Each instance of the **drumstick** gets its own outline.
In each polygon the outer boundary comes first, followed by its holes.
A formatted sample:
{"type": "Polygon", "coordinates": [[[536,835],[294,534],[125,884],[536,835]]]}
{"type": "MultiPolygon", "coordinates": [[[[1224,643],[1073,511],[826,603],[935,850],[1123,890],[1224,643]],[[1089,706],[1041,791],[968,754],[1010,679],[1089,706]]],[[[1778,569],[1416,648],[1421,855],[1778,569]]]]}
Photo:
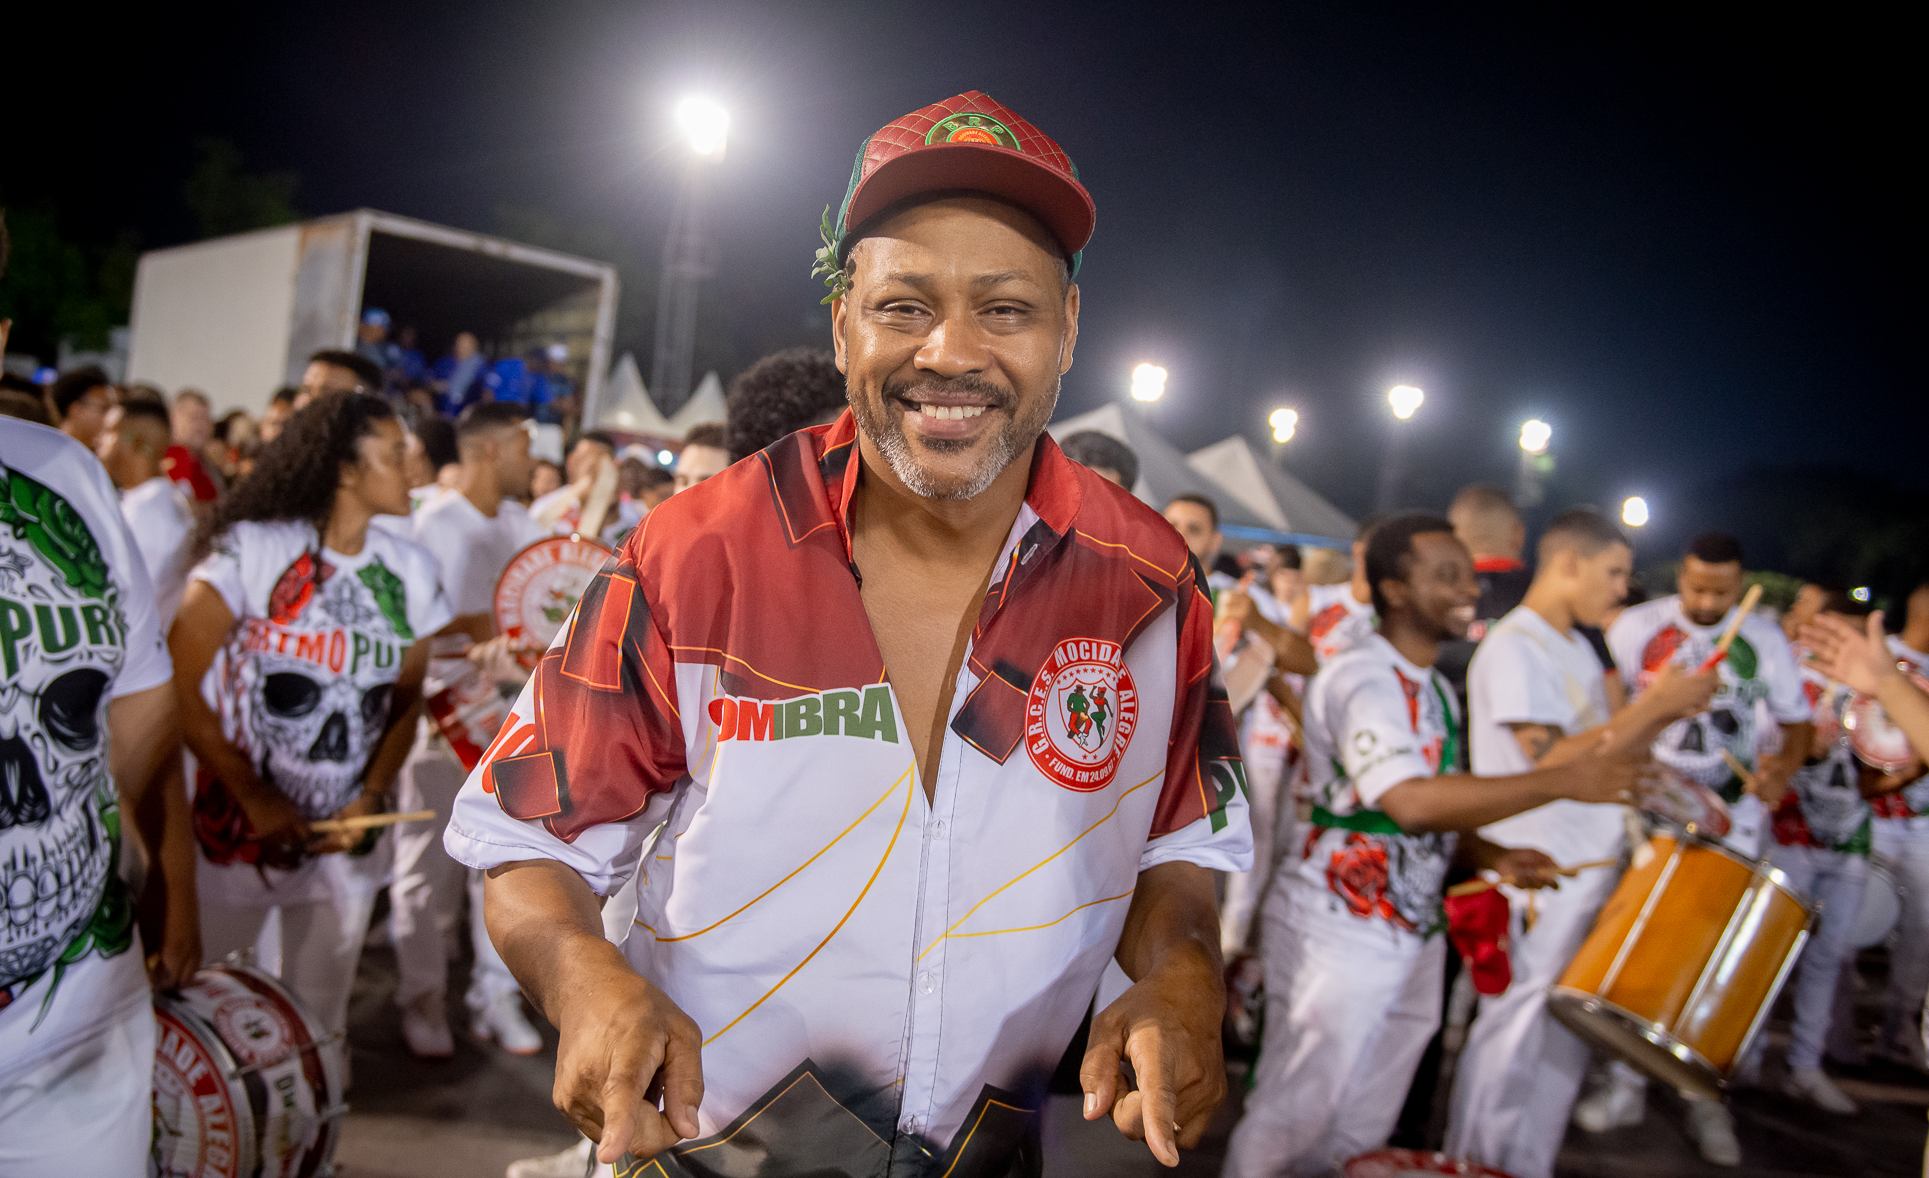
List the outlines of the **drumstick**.
{"type": "Polygon", "coordinates": [[[1700,673],[1712,670],[1724,660],[1745,618],[1754,610],[1762,594],[1762,584],[1756,583],[1748,587],[1735,612],[1719,638],[1714,652],[1699,669],[1700,673]]]}
{"type": "Polygon", "coordinates": [[[323,834],[346,833],[410,822],[428,821],[437,817],[434,810],[425,809],[407,812],[395,812],[365,815],[341,819],[325,819],[309,823],[309,829],[312,833],[323,834]]]}
{"type": "Polygon", "coordinates": [[[1731,751],[1724,749],[1722,755],[1725,763],[1743,784],[1745,794],[1757,794],[1759,783],[1757,777],[1731,751]]]}
{"type": "MultiPolygon", "coordinates": [[[[1494,878],[1479,878],[1454,885],[1448,889],[1447,895],[1455,897],[1479,893],[1502,885],[1510,881],[1494,878]]],[[[1604,859],[1585,862],[1569,866],[1558,867],[1557,872],[1560,876],[1570,878],[1588,870],[1619,865],[1619,859],[1604,859]]]]}

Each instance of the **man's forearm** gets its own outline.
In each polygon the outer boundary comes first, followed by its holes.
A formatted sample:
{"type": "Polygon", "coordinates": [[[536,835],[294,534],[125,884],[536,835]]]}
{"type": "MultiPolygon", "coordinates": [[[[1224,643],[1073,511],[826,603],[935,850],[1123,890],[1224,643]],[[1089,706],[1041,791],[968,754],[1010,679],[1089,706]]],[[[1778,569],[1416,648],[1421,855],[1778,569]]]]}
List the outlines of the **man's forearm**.
{"type": "Polygon", "coordinates": [[[1919,757],[1929,761],[1929,697],[1904,675],[1896,672],[1883,676],[1878,685],[1877,698],[1893,722],[1900,728],[1919,757]]]}
{"type": "Polygon", "coordinates": [[[1140,874],[1116,954],[1117,962],[1135,982],[1156,969],[1176,965],[1196,967],[1216,985],[1224,972],[1219,943],[1217,902],[1211,871],[1193,864],[1172,861],[1152,868],[1140,874]]]}
{"type": "Polygon", "coordinates": [[[566,865],[550,860],[529,860],[502,865],[489,871],[484,882],[484,918],[493,944],[530,999],[552,1024],[558,1024],[560,1004],[581,978],[612,969],[631,970],[620,951],[603,937],[599,901],[582,878],[566,865]]]}
{"type": "Polygon", "coordinates": [[[1405,831],[1412,834],[1471,831],[1565,797],[1569,769],[1544,767],[1527,773],[1494,777],[1476,777],[1464,774],[1412,779],[1390,788],[1380,799],[1379,808],[1405,831]]]}

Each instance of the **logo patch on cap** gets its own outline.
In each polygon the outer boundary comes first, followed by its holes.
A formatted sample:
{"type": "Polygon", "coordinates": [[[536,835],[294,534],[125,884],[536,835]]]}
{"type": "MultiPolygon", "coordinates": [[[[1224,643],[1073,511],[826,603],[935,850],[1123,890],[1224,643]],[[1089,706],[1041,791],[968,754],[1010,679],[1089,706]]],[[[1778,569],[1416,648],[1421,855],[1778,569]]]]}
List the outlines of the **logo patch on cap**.
{"type": "Polygon", "coordinates": [[[953,143],[977,143],[1004,147],[1015,150],[1022,150],[1016,136],[1000,121],[988,115],[974,112],[964,112],[950,116],[935,123],[925,137],[926,146],[940,142],[953,143]]]}

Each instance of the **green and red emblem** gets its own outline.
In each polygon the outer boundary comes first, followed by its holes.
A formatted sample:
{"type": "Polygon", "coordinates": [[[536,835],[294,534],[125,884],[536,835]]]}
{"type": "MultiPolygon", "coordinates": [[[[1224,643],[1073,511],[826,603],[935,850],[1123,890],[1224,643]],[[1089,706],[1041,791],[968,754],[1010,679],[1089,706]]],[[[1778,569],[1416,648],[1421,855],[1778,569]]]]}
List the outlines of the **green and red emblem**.
{"type": "Polygon", "coordinates": [[[926,145],[941,143],[972,143],[1004,147],[1013,150],[1022,150],[1018,138],[1004,123],[988,115],[976,112],[960,112],[935,123],[925,137],[926,145]]]}

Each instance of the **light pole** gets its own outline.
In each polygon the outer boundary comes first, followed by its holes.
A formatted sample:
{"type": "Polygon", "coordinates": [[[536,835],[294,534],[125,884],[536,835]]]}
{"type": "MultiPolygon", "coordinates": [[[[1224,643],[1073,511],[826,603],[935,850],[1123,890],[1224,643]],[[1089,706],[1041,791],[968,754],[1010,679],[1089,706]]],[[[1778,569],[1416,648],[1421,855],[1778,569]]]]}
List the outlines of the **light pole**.
{"type": "Polygon", "coordinates": [[[1376,511],[1383,512],[1391,509],[1397,500],[1405,474],[1407,431],[1404,427],[1418,412],[1425,400],[1424,390],[1411,385],[1401,384],[1389,389],[1386,400],[1396,422],[1383,455],[1376,497],[1376,511]]]}
{"type": "Polygon", "coordinates": [[[1529,419],[1521,424],[1518,441],[1520,456],[1517,479],[1516,498],[1518,506],[1524,509],[1538,506],[1544,498],[1546,477],[1552,472],[1554,461],[1551,452],[1552,427],[1541,419],[1529,419]]]}
{"type": "Polygon", "coordinates": [[[713,269],[703,219],[705,200],[702,190],[707,165],[721,160],[727,145],[731,117],[727,109],[707,97],[685,96],[674,108],[673,121],[689,156],[685,158],[664,249],[659,288],[650,393],[668,413],[680,407],[691,391],[696,318],[701,284],[713,269]]]}

